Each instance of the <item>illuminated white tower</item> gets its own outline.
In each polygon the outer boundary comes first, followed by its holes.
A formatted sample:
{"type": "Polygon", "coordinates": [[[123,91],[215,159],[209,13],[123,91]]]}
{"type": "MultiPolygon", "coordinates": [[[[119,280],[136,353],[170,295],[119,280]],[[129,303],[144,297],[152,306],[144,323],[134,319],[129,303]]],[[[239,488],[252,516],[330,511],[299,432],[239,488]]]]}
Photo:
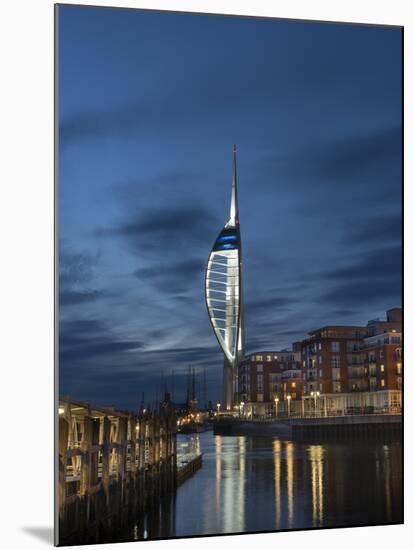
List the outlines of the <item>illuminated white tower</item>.
{"type": "Polygon", "coordinates": [[[215,334],[224,354],[224,404],[226,410],[232,410],[237,401],[237,387],[238,367],[244,356],[244,327],[243,304],[241,243],[237,193],[236,148],[234,145],[233,154],[233,174],[230,213],[230,217],[217,238],[210,253],[206,270],[205,287],[207,308],[212,326],[215,334]]]}

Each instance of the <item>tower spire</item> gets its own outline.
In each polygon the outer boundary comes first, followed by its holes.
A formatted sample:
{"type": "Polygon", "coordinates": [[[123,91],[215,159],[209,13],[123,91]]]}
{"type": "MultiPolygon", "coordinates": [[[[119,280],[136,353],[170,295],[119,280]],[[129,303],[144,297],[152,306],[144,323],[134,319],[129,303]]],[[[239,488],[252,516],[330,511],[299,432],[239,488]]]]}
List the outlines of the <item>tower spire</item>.
{"type": "Polygon", "coordinates": [[[234,226],[238,225],[239,221],[238,205],[237,192],[237,148],[235,144],[233,147],[233,165],[232,188],[231,200],[230,213],[230,218],[228,224],[230,226],[234,226]]]}

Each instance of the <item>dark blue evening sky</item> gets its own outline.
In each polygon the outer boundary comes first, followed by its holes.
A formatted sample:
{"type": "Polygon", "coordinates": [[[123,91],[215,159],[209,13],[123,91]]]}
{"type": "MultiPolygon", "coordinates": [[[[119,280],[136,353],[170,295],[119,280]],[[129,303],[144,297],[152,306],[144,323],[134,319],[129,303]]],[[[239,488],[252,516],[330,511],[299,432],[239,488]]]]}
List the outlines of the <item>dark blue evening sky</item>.
{"type": "Polygon", "coordinates": [[[174,368],[175,399],[184,399],[187,367],[206,368],[208,399],[221,398],[222,356],[209,322],[204,301],[204,268],[212,243],[229,215],[232,144],[238,145],[239,204],[244,258],[247,351],[286,348],[313,329],[326,324],[365,324],[368,319],[383,316],[387,308],[401,305],[401,30],[396,28],[107,9],[60,6],[58,28],[59,99],[60,392],[76,398],[121,407],[136,407],[144,390],[146,402],[161,392],[161,372],[166,381],[174,368]]]}

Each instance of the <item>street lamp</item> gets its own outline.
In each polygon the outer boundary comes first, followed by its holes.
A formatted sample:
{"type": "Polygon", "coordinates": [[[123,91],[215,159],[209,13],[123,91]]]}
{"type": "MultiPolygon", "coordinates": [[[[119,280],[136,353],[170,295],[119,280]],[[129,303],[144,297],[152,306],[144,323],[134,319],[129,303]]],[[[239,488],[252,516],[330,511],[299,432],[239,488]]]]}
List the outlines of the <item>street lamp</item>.
{"type": "Polygon", "coordinates": [[[240,402],[239,409],[239,416],[243,415],[242,414],[245,403],[244,402],[240,402]]]}
{"type": "Polygon", "coordinates": [[[290,405],[291,395],[287,395],[287,399],[288,411],[288,417],[290,417],[290,405]]]}
{"type": "Polygon", "coordinates": [[[274,399],[275,403],[275,415],[277,418],[278,414],[278,406],[279,398],[277,397],[274,399]]]}
{"type": "Polygon", "coordinates": [[[217,403],[216,407],[217,405],[217,413],[220,414],[220,410],[221,404],[219,403],[217,403]]]}

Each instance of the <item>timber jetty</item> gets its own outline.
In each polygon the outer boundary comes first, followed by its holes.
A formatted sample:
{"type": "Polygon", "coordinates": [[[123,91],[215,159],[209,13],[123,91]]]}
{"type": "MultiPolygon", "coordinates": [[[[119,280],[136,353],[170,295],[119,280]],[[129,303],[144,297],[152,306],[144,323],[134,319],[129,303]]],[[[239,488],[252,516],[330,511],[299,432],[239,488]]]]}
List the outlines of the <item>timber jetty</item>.
{"type": "MultiPolygon", "coordinates": [[[[78,401],[61,398],[59,402],[58,439],[59,448],[58,467],[58,539],[59,545],[105,542],[112,540],[129,524],[173,494],[177,486],[176,417],[164,411],[154,412],[142,410],[139,414],[92,406],[78,401]]],[[[178,477],[180,482],[190,474],[178,477]]],[[[190,464],[186,470],[194,470],[190,464]]]]}
{"type": "Polygon", "coordinates": [[[282,439],[288,439],[302,441],[341,441],[362,438],[367,439],[372,438],[376,440],[383,438],[400,439],[402,435],[402,414],[368,414],[366,415],[354,415],[330,416],[313,418],[305,417],[301,418],[259,419],[247,419],[225,416],[216,418],[214,425],[214,434],[221,435],[273,436],[282,439]]]}

